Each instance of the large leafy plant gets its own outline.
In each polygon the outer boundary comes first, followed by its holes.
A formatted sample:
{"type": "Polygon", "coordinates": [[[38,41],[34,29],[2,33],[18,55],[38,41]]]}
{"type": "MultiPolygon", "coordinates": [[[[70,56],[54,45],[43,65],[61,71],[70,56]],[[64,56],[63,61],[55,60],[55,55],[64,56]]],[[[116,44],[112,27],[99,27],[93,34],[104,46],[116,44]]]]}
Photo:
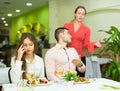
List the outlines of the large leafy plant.
{"type": "MultiPolygon", "coordinates": [[[[114,59],[118,56],[120,55],[120,31],[118,30],[119,29],[114,26],[111,26],[109,30],[99,30],[100,32],[104,32],[108,34],[110,36],[108,37],[103,39],[103,43],[106,45],[101,52],[111,52],[112,54],[112,58],[114,58],[114,59]]],[[[119,61],[119,60],[118,59],[118,61],[119,61]]]]}
{"type": "Polygon", "coordinates": [[[17,31],[16,41],[16,45],[17,44],[23,33],[27,33],[28,32],[32,34],[38,39],[44,40],[48,42],[48,31],[46,27],[38,22],[36,23],[30,23],[26,25],[22,26],[23,27],[18,30],[20,31],[17,31]]]}
{"type": "Polygon", "coordinates": [[[112,63],[108,66],[109,65],[104,65],[102,69],[102,76],[106,78],[111,79],[117,81],[119,81],[120,83],[120,64],[118,62],[114,61],[112,61],[112,63]]]}
{"type": "Polygon", "coordinates": [[[109,66],[108,67],[105,65],[102,70],[103,70],[103,77],[109,78],[117,81],[120,81],[120,31],[115,26],[111,26],[109,30],[99,30],[100,32],[104,32],[108,34],[110,36],[108,37],[103,39],[103,42],[105,45],[101,51],[101,53],[110,52],[113,60],[109,66]]]}

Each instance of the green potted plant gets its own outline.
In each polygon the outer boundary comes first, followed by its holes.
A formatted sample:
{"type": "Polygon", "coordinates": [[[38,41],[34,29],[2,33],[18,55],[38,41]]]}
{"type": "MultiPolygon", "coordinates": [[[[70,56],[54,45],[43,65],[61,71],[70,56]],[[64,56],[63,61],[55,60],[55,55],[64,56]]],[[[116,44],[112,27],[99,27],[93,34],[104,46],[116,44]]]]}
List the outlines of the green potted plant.
{"type": "Polygon", "coordinates": [[[109,30],[99,30],[100,32],[104,32],[108,34],[110,36],[108,37],[103,39],[103,44],[104,44],[106,45],[102,48],[101,53],[110,52],[111,53],[112,61],[108,67],[105,65],[102,70],[104,71],[102,73],[103,77],[104,77],[118,81],[120,81],[120,31],[115,26],[111,26],[109,30]]]}
{"type": "Polygon", "coordinates": [[[103,69],[102,72],[102,76],[109,79],[116,80],[114,81],[119,81],[120,83],[120,64],[114,60],[113,60],[111,64],[108,66],[109,65],[104,65],[102,69],[103,69]],[[108,67],[108,68],[107,69],[107,67],[108,67]]]}

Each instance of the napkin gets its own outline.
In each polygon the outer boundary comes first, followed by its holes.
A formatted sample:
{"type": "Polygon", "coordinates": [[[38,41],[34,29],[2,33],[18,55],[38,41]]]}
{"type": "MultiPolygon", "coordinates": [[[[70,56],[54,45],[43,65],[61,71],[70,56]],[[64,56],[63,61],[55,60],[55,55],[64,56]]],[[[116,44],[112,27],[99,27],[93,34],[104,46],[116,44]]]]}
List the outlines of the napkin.
{"type": "Polygon", "coordinates": [[[116,85],[103,85],[99,88],[104,89],[114,90],[112,89],[116,90],[114,89],[119,90],[120,90],[120,86],[116,85]]]}
{"type": "Polygon", "coordinates": [[[17,89],[17,91],[32,91],[27,87],[19,87],[21,88],[17,89]]]}

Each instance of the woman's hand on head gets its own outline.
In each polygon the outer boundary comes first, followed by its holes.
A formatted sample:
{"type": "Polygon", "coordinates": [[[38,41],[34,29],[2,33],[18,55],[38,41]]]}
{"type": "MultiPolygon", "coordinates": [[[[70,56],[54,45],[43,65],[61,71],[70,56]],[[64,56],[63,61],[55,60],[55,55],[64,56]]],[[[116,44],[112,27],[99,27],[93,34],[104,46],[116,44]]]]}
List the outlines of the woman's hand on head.
{"type": "Polygon", "coordinates": [[[22,57],[24,53],[23,43],[18,50],[17,53],[17,60],[21,60],[22,57]]]}

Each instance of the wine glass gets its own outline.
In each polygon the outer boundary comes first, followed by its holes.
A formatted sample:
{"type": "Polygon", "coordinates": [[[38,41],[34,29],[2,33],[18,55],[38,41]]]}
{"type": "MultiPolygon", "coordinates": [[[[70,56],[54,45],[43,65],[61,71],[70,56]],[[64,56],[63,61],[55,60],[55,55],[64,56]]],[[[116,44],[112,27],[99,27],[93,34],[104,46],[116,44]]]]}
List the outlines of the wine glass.
{"type": "Polygon", "coordinates": [[[64,69],[61,67],[57,67],[59,68],[56,68],[55,73],[57,77],[58,75],[59,79],[60,77],[61,79],[64,74],[64,69]]]}
{"type": "Polygon", "coordinates": [[[30,70],[28,70],[26,74],[27,79],[32,79],[34,76],[34,71],[30,70]]]}
{"type": "Polygon", "coordinates": [[[26,72],[27,84],[29,87],[30,89],[32,86],[32,84],[31,83],[33,79],[34,75],[34,71],[30,70],[29,70],[26,72]]]}

